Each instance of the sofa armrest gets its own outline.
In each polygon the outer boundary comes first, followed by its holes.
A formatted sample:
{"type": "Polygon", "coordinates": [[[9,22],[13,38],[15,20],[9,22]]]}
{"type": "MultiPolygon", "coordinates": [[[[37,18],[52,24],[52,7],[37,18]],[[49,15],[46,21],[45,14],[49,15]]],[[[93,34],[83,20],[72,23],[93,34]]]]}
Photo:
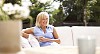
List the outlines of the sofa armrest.
{"type": "Polygon", "coordinates": [[[38,40],[31,34],[29,34],[29,38],[27,39],[23,37],[21,37],[21,47],[24,48],[36,47],[40,47],[38,40]]]}

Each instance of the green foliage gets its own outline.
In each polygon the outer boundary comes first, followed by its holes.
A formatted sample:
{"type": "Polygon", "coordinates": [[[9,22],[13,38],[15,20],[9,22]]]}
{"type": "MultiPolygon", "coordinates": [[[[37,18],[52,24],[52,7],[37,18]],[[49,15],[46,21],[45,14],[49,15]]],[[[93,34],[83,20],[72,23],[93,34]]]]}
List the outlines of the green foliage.
{"type": "MultiPolygon", "coordinates": [[[[55,23],[62,23],[67,17],[70,12],[71,14],[72,4],[73,3],[72,0],[63,0],[65,1],[61,0],[57,0],[55,1],[60,1],[61,3],[59,8],[59,12],[55,15],[55,19],[56,19],[55,23]]],[[[75,0],[73,0],[73,1],[74,1],[75,0]]]]}
{"type": "Polygon", "coordinates": [[[9,18],[9,17],[2,9],[3,3],[4,5],[4,0],[2,0],[0,4],[0,21],[8,20],[9,18]]]}
{"type": "Polygon", "coordinates": [[[3,11],[1,7],[0,8],[0,21],[4,21],[9,19],[9,16],[4,12],[3,11]]]}
{"type": "Polygon", "coordinates": [[[36,0],[32,0],[30,1],[34,4],[30,7],[31,13],[30,14],[34,20],[33,21],[34,25],[35,23],[37,14],[42,11],[45,11],[49,13],[50,15],[50,24],[52,24],[56,21],[54,17],[54,16],[60,11],[56,9],[54,10],[49,10],[54,8],[51,7],[51,4],[53,3],[47,2],[44,4],[45,3],[41,3],[36,0]]]}
{"type": "Polygon", "coordinates": [[[90,9],[92,11],[91,14],[91,19],[96,20],[96,22],[100,22],[100,0],[97,0],[97,4],[96,2],[90,9]]]}
{"type": "Polygon", "coordinates": [[[87,21],[91,20],[91,19],[96,20],[96,22],[100,22],[100,0],[57,0],[57,1],[60,1],[62,3],[60,7],[60,12],[59,13],[61,13],[57,16],[61,18],[64,19],[64,18],[68,18],[68,16],[71,16],[72,18],[75,18],[76,17],[78,21],[83,21],[86,20],[87,21]],[[61,10],[63,10],[62,12],[61,10]],[[61,15],[60,14],[61,14],[61,15]],[[60,15],[60,16],[59,15],[60,15]],[[84,19],[85,18],[85,19],[84,19]]]}

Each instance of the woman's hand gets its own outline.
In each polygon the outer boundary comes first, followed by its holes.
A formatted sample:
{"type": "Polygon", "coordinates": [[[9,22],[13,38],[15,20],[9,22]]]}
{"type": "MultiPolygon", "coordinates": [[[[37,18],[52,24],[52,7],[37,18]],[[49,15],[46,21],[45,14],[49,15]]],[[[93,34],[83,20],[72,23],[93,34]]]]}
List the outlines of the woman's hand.
{"type": "Polygon", "coordinates": [[[39,42],[46,42],[51,40],[48,38],[46,38],[42,36],[40,38],[39,36],[39,40],[38,38],[39,42]]]}
{"type": "Polygon", "coordinates": [[[29,37],[29,34],[22,32],[22,37],[27,38],[29,37]]]}

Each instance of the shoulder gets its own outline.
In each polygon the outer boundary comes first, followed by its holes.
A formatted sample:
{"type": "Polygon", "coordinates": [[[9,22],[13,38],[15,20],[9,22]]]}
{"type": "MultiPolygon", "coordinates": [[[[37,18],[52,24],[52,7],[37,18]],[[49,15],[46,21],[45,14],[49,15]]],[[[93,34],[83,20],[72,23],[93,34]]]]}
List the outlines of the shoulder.
{"type": "Polygon", "coordinates": [[[54,28],[54,26],[52,25],[48,25],[47,28],[54,28]]]}
{"type": "Polygon", "coordinates": [[[36,30],[41,28],[37,27],[39,26],[34,26],[34,30],[35,28],[36,30]]]}
{"type": "Polygon", "coordinates": [[[40,27],[36,26],[35,26],[33,31],[36,32],[36,31],[40,31],[42,29],[40,27]]]}
{"type": "Polygon", "coordinates": [[[53,25],[49,25],[48,24],[47,29],[53,31],[54,30],[54,26],[53,25]]]}

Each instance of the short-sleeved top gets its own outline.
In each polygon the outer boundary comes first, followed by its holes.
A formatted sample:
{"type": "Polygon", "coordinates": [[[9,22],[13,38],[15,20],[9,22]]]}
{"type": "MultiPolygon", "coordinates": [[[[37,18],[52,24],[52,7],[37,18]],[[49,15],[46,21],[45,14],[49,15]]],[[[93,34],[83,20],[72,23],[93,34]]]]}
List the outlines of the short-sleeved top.
{"type": "MultiPolygon", "coordinates": [[[[49,24],[46,28],[46,32],[44,34],[44,31],[39,27],[35,26],[34,29],[34,35],[38,37],[41,36],[45,37],[46,38],[54,39],[54,37],[52,33],[53,33],[53,30],[54,26],[50,25],[49,24]]],[[[46,46],[52,45],[50,44],[53,42],[39,42],[39,43],[41,47],[46,46]]]]}

